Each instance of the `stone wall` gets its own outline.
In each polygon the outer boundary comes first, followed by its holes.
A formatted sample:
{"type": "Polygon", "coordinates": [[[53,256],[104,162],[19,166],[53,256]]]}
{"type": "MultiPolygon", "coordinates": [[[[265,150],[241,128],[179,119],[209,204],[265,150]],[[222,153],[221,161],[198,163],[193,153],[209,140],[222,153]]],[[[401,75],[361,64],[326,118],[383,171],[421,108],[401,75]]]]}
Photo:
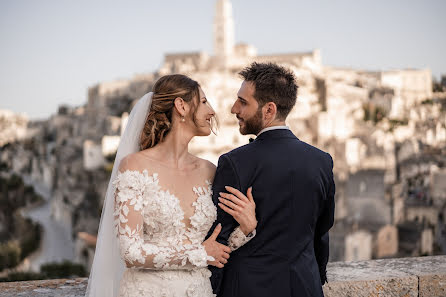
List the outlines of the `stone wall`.
{"type": "MultiPolygon", "coordinates": [[[[328,282],[324,287],[325,297],[395,296],[420,297],[446,296],[446,256],[434,256],[430,257],[406,258],[351,262],[333,262],[328,265],[328,282]]],[[[79,297],[84,296],[88,280],[83,278],[69,280],[63,279],[53,280],[35,281],[0,283],[0,297],[21,296],[38,297],[42,296],[79,297]]]]}
{"type": "Polygon", "coordinates": [[[415,297],[446,296],[446,256],[432,256],[430,257],[400,258],[396,259],[385,259],[368,261],[348,262],[338,262],[330,263],[328,267],[328,277],[329,283],[324,286],[325,297],[335,297],[390,296],[406,296],[415,297]]]}

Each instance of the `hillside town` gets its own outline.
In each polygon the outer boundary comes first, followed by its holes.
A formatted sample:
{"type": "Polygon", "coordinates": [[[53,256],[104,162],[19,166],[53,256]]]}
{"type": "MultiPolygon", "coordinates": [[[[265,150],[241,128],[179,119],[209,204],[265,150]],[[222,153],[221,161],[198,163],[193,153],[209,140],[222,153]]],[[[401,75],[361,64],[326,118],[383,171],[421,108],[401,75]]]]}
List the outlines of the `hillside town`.
{"type": "Polygon", "coordinates": [[[216,164],[220,155],[242,145],[247,144],[250,136],[240,135],[236,117],[229,112],[241,83],[238,72],[252,62],[274,62],[291,69],[296,75],[299,87],[297,104],[287,119],[287,124],[298,138],[331,154],[334,160],[334,170],[336,185],[336,222],[330,233],[330,261],[345,261],[446,254],[446,81],[434,91],[432,74],[429,69],[401,69],[377,71],[331,67],[323,64],[323,50],[315,49],[302,53],[258,55],[256,46],[244,43],[234,44],[235,31],[230,0],[217,0],[214,22],[214,53],[198,52],[165,54],[163,63],[157,71],[117,81],[99,83],[88,88],[88,101],[82,106],[60,106],[57,113],[45,120],[33,121],[6,111],[0,112],[0,161],[4,171],[26,177],[50,191],[49,205],[50,217],[70,230],[74,252],[71,261],[91,267],[102,206],[117,148],[131,109],[139,98],[150,91],[157,79],[165,74],[180,73],[185,74],[198,81],[215,109],[220,125],[218,133],[207,137],[196,137],[190,145],[191,152],[216,164]]]}

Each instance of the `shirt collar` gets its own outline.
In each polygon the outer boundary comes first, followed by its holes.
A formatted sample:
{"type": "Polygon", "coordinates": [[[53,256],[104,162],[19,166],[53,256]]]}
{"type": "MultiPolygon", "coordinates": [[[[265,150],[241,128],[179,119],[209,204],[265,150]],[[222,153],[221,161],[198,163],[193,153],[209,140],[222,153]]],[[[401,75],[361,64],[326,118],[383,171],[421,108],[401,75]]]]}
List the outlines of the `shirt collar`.
{"type": "Polygon", "coordinates": [[[264,132],[274,130],[281,129],[285,129],[289,130],[289,127],[287,126],[270,126],[272,127],[268,127],[261,130],[257,135],[257,137],[264,132]]]}

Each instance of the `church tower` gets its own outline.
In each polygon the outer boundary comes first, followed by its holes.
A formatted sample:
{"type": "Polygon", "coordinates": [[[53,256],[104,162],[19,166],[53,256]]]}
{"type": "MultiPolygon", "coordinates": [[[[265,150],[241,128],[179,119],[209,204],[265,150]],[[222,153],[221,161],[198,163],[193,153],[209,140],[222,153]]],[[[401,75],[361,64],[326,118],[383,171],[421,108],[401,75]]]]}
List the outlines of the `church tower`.
{"type": "Polygon", "coordinates": [[[230,59],[233,54],[234,48],[234,23],[232,15],[232,3],[228,0],[217,0],[216,8],[216,12],[214,22],[214,53],[218,67],[223,69],[228,67],[230,59]]]}

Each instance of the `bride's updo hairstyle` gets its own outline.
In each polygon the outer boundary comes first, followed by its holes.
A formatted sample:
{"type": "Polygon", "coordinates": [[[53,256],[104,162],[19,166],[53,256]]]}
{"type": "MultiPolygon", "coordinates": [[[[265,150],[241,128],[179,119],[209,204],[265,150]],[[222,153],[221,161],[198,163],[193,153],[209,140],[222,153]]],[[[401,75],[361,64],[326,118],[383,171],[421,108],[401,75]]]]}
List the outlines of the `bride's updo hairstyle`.
{"type": "Polygon", "coordinates": [[[153,88],[153,94],[151,106],[140,138],[140,149],[142,150],[153,147],[158,143],[163,141],[164,137],[168,134],[172,126],[172,117],[174,106],[174,102],[177,97],[181,97],[186,102],[191,103],[194,123],[196,124],[195,117],[196,108],[198,103],[193,101],[199,100],[199,89],[200,85],[194,80],[184,75],[178,74],[164,76],[158,79],[153,88]]]}

